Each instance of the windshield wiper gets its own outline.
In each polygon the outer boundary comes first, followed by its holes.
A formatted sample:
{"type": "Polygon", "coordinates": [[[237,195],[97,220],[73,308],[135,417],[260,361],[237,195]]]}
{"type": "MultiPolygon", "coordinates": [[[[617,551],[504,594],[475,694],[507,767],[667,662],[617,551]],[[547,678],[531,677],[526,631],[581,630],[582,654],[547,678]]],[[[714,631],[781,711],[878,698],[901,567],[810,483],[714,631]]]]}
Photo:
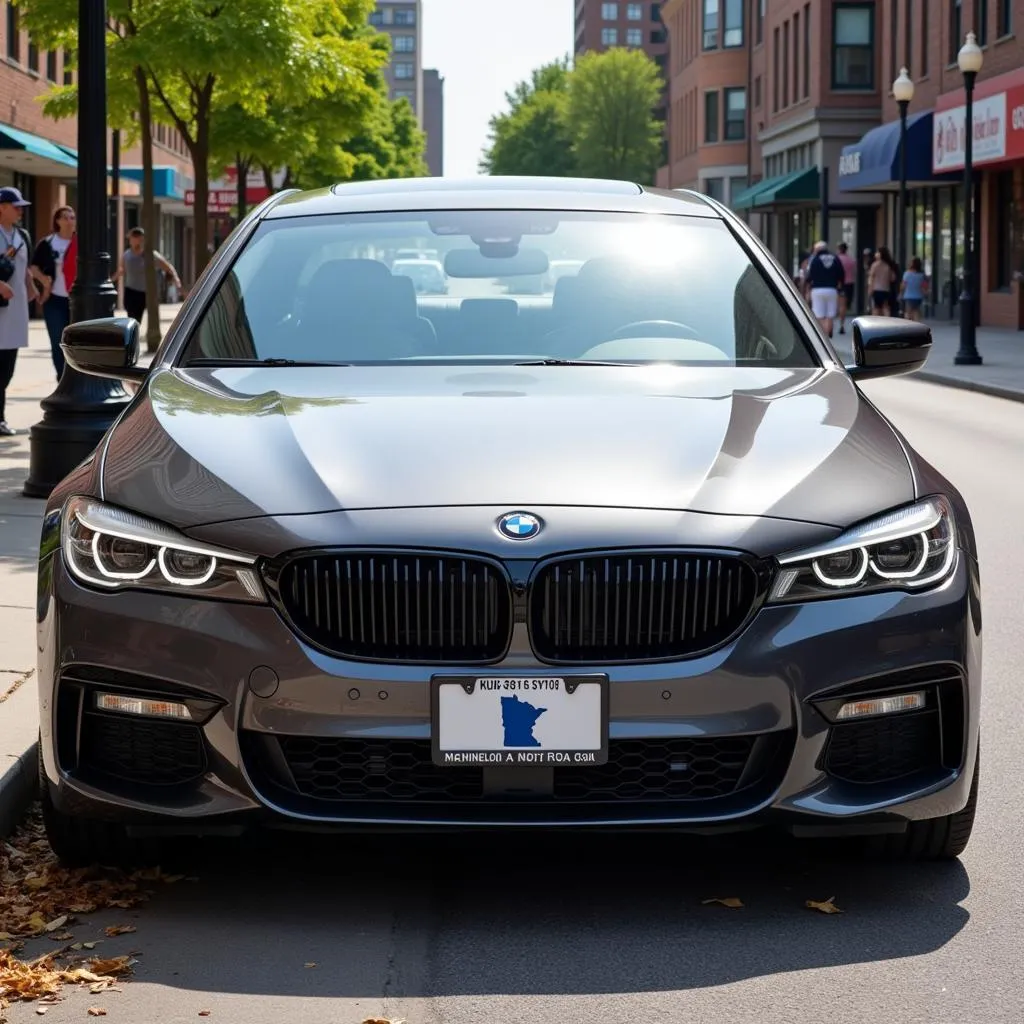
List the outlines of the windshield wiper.
{"type": "Polygon", "coordinates": [[[607,361],[552,358],[543,358],[541,359],[519,362],[512,365],[521,366],[616,366],[618,367],[639,365],[634,363],[619,361],[607,361]]]}
{"type": "Polygon", "coordinates": [[[291,367],[332,367],[351,366],[355,364],[345,362],[318,360],[298,360],[287,358],[248,359],[199,357],[189,360],[186,366],[233,367],[256,366],[291,367]]]}

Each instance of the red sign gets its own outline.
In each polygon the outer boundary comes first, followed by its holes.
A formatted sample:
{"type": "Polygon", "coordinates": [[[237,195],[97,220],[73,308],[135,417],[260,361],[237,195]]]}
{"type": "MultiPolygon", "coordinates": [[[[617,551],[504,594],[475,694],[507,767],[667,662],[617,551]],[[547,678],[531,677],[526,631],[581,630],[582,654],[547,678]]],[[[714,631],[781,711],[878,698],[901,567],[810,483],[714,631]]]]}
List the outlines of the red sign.
{"type": "MultiPolygon", "coordinates": [[[[237,204],[237,192],[233,190],[209,190],[207,208],[211,211],[221,212],[219,208],[223,207],[225,211],[230,209],[237,204]]],[[[185,193],[185,204],[189,206],[195,205],[195,189],[188,189],[185,193]]]]}
{"type": "MultiPolygon", "coordinates": [[[[978,83],[974,92],[972,118],[972,164],[985,165],[1024,160],[1024,68],[978,83]]],[[[933,117],[933,171],[938,174],[963,168],[966,137],[964,93],[962,89],[938,97],[933,117]]]]}

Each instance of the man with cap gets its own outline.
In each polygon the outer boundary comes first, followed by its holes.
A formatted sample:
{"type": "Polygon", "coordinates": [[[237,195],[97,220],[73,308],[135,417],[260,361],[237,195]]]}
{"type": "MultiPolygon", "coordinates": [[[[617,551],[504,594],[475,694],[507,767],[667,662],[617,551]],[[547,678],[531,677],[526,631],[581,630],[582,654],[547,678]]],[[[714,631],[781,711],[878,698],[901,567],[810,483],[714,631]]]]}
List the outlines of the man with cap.
{"type": "Polygon", "coordinates": [[[19,225],[24,208],[31,205],[16,187],[0,187],[0,436],[12,436],[17,432],[7,424],[5,406],[6,390],[13,377],[18,350],[28,346],[29,334],[29,302],[38,298],[38,291],[29,270],[30,242],[28,235],[19,225]]]}
{"type": "Polygon", "coordinates": [[[845,283],[845,276],[842,265],[837,256],[830,252],[825,241],[815,243],[813,255],[808,264],[806,281],[810,294],[812,311],[827,336],[832,337],[833,321],[837,317],[839,293],[845,283]]]}

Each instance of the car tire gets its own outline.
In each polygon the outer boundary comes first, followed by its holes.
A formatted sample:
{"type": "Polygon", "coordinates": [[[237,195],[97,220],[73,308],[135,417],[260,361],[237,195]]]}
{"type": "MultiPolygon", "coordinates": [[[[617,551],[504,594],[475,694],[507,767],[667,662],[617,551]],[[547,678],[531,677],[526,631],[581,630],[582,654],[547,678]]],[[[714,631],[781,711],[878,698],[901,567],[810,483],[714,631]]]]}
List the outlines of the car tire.
{"type": "Polygon", "coordinates": [[[98,866],[126,869],[151,867],[159,864],[159,844],[130,836],[124,826],[117,823],[68,815],[53,806],[40,748],[38,760],[40,799],[43,823],[51,848],[63,865],[70,868],[98,866]]]}
{"type": "Polygon", "coordinates": [[[872,837],[868,842],[868,851],[870,855],[888,860],[901,861],[950,860],[958,858],[965,850],[970,840],[975,819],[980,775],[980,753],[979,749],[967,804],[962,810],[946,816],[909,822],[905,833],[872,837]]]}

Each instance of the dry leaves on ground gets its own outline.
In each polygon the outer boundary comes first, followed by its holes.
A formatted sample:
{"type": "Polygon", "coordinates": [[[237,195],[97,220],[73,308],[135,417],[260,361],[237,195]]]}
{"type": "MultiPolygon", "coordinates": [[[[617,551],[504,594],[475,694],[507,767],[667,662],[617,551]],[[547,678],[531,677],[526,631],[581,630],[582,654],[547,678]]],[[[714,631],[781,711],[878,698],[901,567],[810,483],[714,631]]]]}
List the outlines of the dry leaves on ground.
{"type": "Polygon", "coordinates": [[[822,901],[807,900],[805,904],[808,909],[812,909],[827,914],[838,914],[844,912],[834,905],[834,896],[822,901]]]}
{"type": "Polygon", "coordinates": [[[731,909],[743,908],[745,906],[740,899],[735,897],[727,897],[723,898],[713,898],[702,900],[702,905],[714,904],[718,904],[731,909]]]}
{"type": "Polygon", "coordinates": [[[87,986],[92,994],[113,990],[119,978],[130,973],[134,961],[128,956],[101,959],[95,958],[86,960],[75,966],[63,967],[57,964],[54,953],[48,953],[31,961],[20,961],[7,950],[0,950],[0,997],[6,1000],[29,1001],[56,997],[62,986],[69,983],[87,986]]]}
{"type": "Polygon", "coordinates": [[[405,1019],[395,1019],[372,1017],[374,1018],[366,1018],[361,1024],[406,1024],[405,1019]]]}

